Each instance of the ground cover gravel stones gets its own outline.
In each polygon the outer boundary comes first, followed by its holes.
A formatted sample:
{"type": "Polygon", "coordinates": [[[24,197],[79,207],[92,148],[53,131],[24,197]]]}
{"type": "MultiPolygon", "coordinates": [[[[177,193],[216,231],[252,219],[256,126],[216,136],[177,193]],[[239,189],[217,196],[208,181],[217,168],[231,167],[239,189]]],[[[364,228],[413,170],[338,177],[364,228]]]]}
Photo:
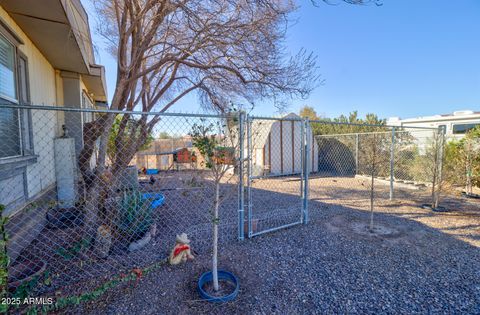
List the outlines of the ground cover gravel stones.
{"type": "Polygon", "coordinates": [[[357,233],[352,229],[352,222],[368,222],[369,214],[365,208],[321,203],[311,205],[312,221],[307,225],[301,225],[244,241],[225,244],[220,249],[219,266],[236,274],[240,282],[240,294],[235,301],[223,304],[214,304],[201,301],[196,291],[196,282],[201,274],[210,268],[210,257],[208,251],[199,255],[193,263],[178,267],[166,267],[145,277],[134,287],[125,287],[114,289],[98,300],[70,310],[71,313],[107,314],[310,314],[319,313],[441,313],[446,314],[459,313],[480,314],[480,250],[477,244],[479,221],[474,212],[450,214],[433,214],[425,210],[397,201],[392,208],[385,206],[375,212],[375,220],[380,225],[398,231],[393,238],[388,235],[371,237],[357,233]],[[461,223],[461,230],[470,232],[456,235],[457,220],[464,223],[465,215],[471,216],[469,221],[470,229],[461,223]]]}

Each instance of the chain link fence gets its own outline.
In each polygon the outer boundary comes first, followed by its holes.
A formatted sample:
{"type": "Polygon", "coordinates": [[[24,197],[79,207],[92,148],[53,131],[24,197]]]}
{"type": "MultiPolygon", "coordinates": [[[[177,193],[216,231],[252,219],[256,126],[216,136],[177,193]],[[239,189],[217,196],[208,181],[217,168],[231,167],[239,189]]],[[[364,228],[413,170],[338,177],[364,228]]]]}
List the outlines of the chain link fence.
{"type": "Polygon", "coordinates": [[[199,130],[206,136],[216,139],[216,150],[223,150],[221,157],[226,171],[220,182],[219,196],[221,200],[219,226],[221,243],[238,238],[238,172],[236,168],[238,139],[229,134],[237,126],[229,126],[234,119],[227,115],[208,115],[125,113],[106,111],[43,107],[1,106],[2,123],[0,130],[0,203],[7,207],[2,215],[10,217],[6,227],[9,238],[7,247],[11,262],[9,279],[11,291],[34,279],[29,295],[48,294],[68,285],[70,291],[81,290],[86,281],[100,283],[115,274],[124,273],[165,259],[175,244],[176,235],[187,232],[195,254],[208,254],[212,237],[212,208],[216,193],[215,185],[208,162],[196,145],[199,130]],[[102,138],[100,124],[109,120],[112,126],[108,136],[102,138]]]}
{"type": "Polygon", "coordinates": [[[7,206],[3,214],[8,218],[8,254],[11,260],[9,280],[12,292],[33,279],[28,295],[48,295],[68,286],[71,292],[85,290],[112,277],[165,259],[174,245],[176,234],[188,233],[195,254],[209,255],[213,223],[218,223],[221,244],[308,222],[309,215],[320,216],[332,207],[369,208],[373,195],[376,206],[381,207],[393,199],[419,203],[429,203],[442,175],[443,134],[437,130],[346,124],[342,128],[332,123],[305,120],[293,114],[282,118],[255,117],[241,113],[223,115],[123,112],[55,107],[1,105],[0,139],[0,204],[7,206]],[[201,139],[214,139],[213,158],[205,155],[205,142],[201,139]],[[212,222],[214,202],[219,197],[219,222],[212,222]],[[212,169],[212,158],[222,166],[220,178],[212,169]],[[332,127],[327,135],[320,126],[332,127]],[[111,126],[108,133],[102,133],[104,126],[111,126]]]}
{"type": "MultiPolygon", "coordinates": [[[[444,134],[441,130],[428,128],[414,128],[375,126],[364,125],[360,126],[345,124],[344,126],[354,130],[346,133],[319,135],[315,136],[316,144],[318,148],[318,172],[310,175],[309,183],[311,200],[322,201],[313,205],[318,209],[329,208],[332,204],[343,206],[367,209],[375,208],[379,211],[386,207],[391,207],[392,200],[398,204],[402,202],[416,205],[431,204],[438,198],[438,193],[442,180],[442,162],[444,134]]],[[[325,126],[329,122],[311,122],[315,129],[315,124],[325,126]]]]}
{"type": "Polygon", "coordinates": [[[451,135],[445,139],[445,151],[444,176],[447,180],[446,183],[449,187],[451,193],[463,196],[472,201],[480,199],[480,134],[478,130],[473,130],[465,134],[451,135]]]}

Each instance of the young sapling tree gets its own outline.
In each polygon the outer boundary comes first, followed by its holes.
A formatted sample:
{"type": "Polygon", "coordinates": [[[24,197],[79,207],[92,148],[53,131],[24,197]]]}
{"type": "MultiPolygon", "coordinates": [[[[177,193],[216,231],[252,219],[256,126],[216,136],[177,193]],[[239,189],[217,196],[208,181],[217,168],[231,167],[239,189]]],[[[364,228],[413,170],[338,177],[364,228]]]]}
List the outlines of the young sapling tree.
{"type": "Polygon", "coordinates": [[[426,166],[426,170],[430,170],[431,180],[432,178],[431,205],[432,209],[438,209],[439,204],[440,200],[440,194],[442,189],[443,179],[442,174],[443,154],[444,136],[442,131],[435,132],[433,137],[433,141],[427,151],[427,158],[426,160],[429,165],[426,166]]]}
{"type": "Polygon", "coordinates": [[[367,173],[370,177],[370,183],[369,187],[370,197],[370,217],[369,228],[370,232],[374,233],[374,212],[375,190],[375,178],[381,174],[382,170],[385,170],[390,161],[390,149],[391,143],[389,139],[390,134],[383,132],[372,132],[374,133],[364,135],[364,139],[362,139],[362,145],[364,162],[366,166],[367,173]]]}
{"type": "MultiPolygon", "coordinates": [[[[228,194],[221,195],[221,187],[222,183],[228,183],[229,179],[227,175],[232,171],[237,163],[235,156],[237,146],[236,141],[238,133],[232,130],[236,125],[231,123],[237,117],[232,117],[227,119],[227,123],[222,125],[219,121],[217,124],[194,124],[190,134],[192,138],[193,145],[205,159],[204,167],[210,170],[214,184],[214,199],[212,209],[212,215],[213,233],[212,237],[213,243],[212,267],[213,285],[215,291],[219,291],[218,272],[218,240],[219,236],[218,227],[220,220],[219,215],[219,211],[222,200],[226,198],[228,194]]],[[[232,173],[231,177],[235,176],[232,173]]]]}

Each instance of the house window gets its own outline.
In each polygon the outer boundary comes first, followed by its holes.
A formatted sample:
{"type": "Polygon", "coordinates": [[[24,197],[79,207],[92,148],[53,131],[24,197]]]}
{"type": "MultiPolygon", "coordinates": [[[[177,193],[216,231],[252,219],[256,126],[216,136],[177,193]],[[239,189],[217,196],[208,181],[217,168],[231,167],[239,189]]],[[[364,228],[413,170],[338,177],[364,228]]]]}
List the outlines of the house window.
{"type": "Polygon", "coordinates": [[[5,37],[0,34],[0,97],[14,101],[16,100],[15,75],[15,46],[8,41],[5,37]]]}
{"type": "MultiPolygon", "coordinates": [[[[0,104],[9,105],[19,104],[22,105],[29,104],[30,100],[28,86],[28,65],[27,58],[20,53],[18,53],[15,45],[0,33],[0,104]]],[[[29,110],[14,108],[0,108],[0,140],[0,159],[32,154],[33,147],[30,133],[31,119],[29,110]]]]}
{"type": "Polygon", "coordinates": [[[453,134],[465,134],[469,131],[480,125],[480,123],[472,123],[468,124],[454,124],[453,127],[453,134]]]}
{"type": "MultiPolygon", "coordinates": [[[[93,109],[93,103],[85,92],[83,92],[82,95],[82,108],[85,109],[93,109]]],[[[86,123],[91,122],[94,120],[93,113],[91,112],[83,112],[83,123],[86,123]]]]}
{"type": "MultiPolygon", "coordinates": [[[[18,103],[15,80],[16,82],[15,67],[15,51],[16,47],[8,41],[5,37],[0,34],[0,102],[4,104],[13,104],[18,103]]],[[[3,139],[0,143],[0,158],[18,156],[22,154],[21,148],[20,119],[19,110],[11,108],[0,108],[0,139],[3,139]]]]}

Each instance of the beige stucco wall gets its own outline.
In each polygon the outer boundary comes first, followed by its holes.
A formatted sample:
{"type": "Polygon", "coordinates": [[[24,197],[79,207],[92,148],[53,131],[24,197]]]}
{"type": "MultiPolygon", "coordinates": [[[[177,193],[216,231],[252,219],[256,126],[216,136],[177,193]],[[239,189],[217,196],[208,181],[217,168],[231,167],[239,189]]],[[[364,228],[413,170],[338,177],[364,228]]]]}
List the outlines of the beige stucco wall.
{"type": "MultiPolygon", "coordinates": [[[[55,70],[55,74],[56,96],[56,105],[59,106],[63,106],[64,102],[63,81],[60,70],[55,70]]],[[[59,111],[57,114],[57,132],[58,136],[63,134],[62,126],[64,123],[64,118],[65,116],[63,112],[59,111]]]]}
{"type": "MultiPolygon", "coordinates": [[[[38,156],[37,162],[27,168],[27,177],[28,193],[29,199],[43,190],[55,184],[54,153],[53,140],[58,134],[58,127],[59,121],[55,112],[48,111],[34,110],[32,113],[32,128],[34,151],[38,156]]],[[[57,95],[57,90],[56,85],[60,84],[61,80],[56,79],[56,73],[53,67],[21,29],[1,6],[0,9],[0,17],[21,39],[25,43],[18,48],[28,59],[29,82],[31,103],[37,105],[57,105],[57,98],[63,98],[63,95],[57,95]]]]}

